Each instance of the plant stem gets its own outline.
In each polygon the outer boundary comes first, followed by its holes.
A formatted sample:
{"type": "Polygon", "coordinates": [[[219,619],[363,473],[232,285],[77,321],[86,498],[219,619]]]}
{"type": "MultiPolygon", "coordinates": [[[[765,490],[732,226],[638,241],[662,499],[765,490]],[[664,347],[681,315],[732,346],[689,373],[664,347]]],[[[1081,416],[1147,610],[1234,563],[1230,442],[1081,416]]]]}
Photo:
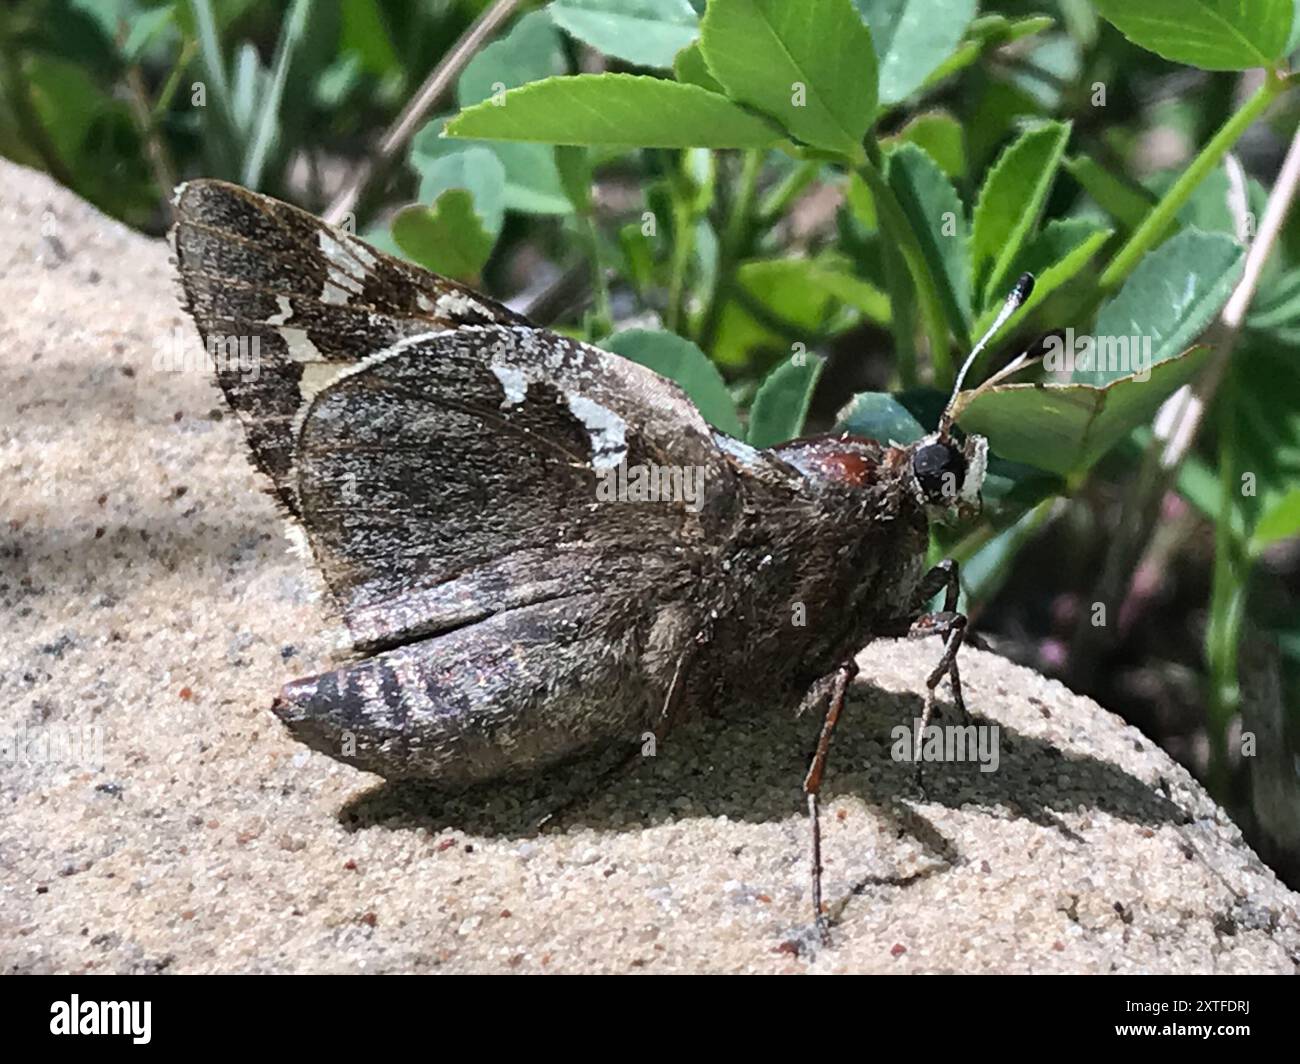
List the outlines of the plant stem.
{"type": "Polygon", "coordinates": [[[596,222],[594,209],[589,209],[582,213],[581,224],[588,246],[592,270],[596,321],[595,326],[588,338],[594,342],[603,338],[613,326],[613,314],[609,286],[605,271],[599,233],[596,222]],[[601,335],[594,335],[597,331],[601,335]]]}
{"type": "Polygon", "coordinates": [[[1142,257],[1155,243],[1179,210],[1237,140],[1288,87],[1289,81],[1269,70],[1264,83],[1254,94],[1220,129],[1151,211],[1110,263],[1099,279],[1099,287],[1103,292],[1115,289],[1128,275],[1142,257]]]}
{"type": "Polygon", "coordinates": [[[242,161],[241,183],[247,187],[255,189],[261,186],[265,167],[281,134],[281,104],[287,79],[292,66],[294,57],[304,38],[313,12],[314,0],[294,0],[282,25],[272,66],[272,73],[265,92],[259,103],[259,111],[252,137],[242,161]]]}
{"type": "Polygon", "coordinates": [[[884,240],[882,250],[882,260],[890,305],[890,325],[894,343],[895,355],[901,386],[907,390],[919,385],[915,331],[916,319],[914,289],[906,264],[896,245],[892,241],[884,240]]]}
{"type": "Polygon", "coordinates": [[[154,104],[150,120],[155,124],[161,124],[171,105],[172,100],[180,84],[180,80],[198,51],[198,41],[191,38],[186,38],[176,61],[154,104]]]}
{"type": "Polygon", "coordinates": [[[1195,440],[1205,411],[1224,375],[1264,269],[1300,188],[1300,130],[1294,136],[1270,195],[1257,234],[1248,251],[1241,279],[1221,313],[1220,320],[1222,331],[1205,369],[1193,386],[1178,399],[1172,427],[1162,435],[1167,443],[1160,458],[1163,469],[1176,470],[1195,440]]]}
{"type": "Polygon", "coordinates": [[[954,373],[948,342],[948,328],[938,293],[938,287],[919,241],[895,195],[875,161],[867,160],[859,164],[858,172],[870,188],[875,204],[882,234],[901,253],[913,280],[922,320],[929,342],[934,382],[940,388],[953,381],[954,373]]]}
{"type": "Polygon", "coordinates": [[[1229,777],[1226,742],[1229,721],[1240,708],[1240,691],[1237,662],[1244,613],[1247,566],[1240,543],[1232,534],[1232,518],[1237,487],[1235,426],[1231,408],[1235,387],[1230,379],[1225,390],[1225,402],[1229,409],[1219,441],[1220,485],[1220,510],[1217,518],[1211,595],[1205,638],[1205,651],[1210,677],[1207,729],[1211,753],[1209,780],[1212,793],[1221,800],[1226,796],[1229,777]]]}
{"type": "Polygon", "coordinates": [[[165,145],[154,122],[142,73],[138,64],[132,64],[125,69],[125,78],[128,89],[128,104],[141,139],[144,144],[146,158],[151,168],[161,201],[162,217],[166,219],[170,216],[172,191],[176,183],[175,171],[165,145]]]}
{"type": "Polygon", "coordinates": [[[777,222],[785,213],[793,202],[815,179],[820,169],[820,163],[810,160],[806,160],[801,162],[774,188],[765,196],[758,210],[759,223],[764,227],[769,227],[777,222]]]}
{"type": "Polygon", "coordinates": [[[763,151],[752,149],[744,152],[742,168],[724,230],[719,243],[719,257],[716,282],[703,313],[696,343],[707,353],[711,352],[721,318],[721,313],[731,296],[740,262],[746,251],[752,224],[752,214],[758,179],[763,160],[763,151]]]}
{"type": "MultiPolygon", "coordinates": [[[[1157,518],[1160,501],[1174,483],[1183,462],[1196,440],[1205,415],[1229,371],[1230,358],[1258,286],[1260,277],[1300,187],[1300,131],[1296,132],[1275,183],[1256,236],[1247,255],[1243,276],[1221,313],[1219,334],[1209,360],[1194,383],[1170,397],[1157,416],[1156,431],[1136,477],[1127,492],[1122,512],[1128,516],[1108,548],[1101,576],[1093,592],[1093,601],[1117,603],[1143,552],[1157,518]]],[[[1071,673],[1081,681],[1095,670],[1100,629],[1081,623],[1077,626],[1070,656],[1071,673]]],[[[1216,540],[1216,581],[1229,559],[1226,554],[1221,566],[1219,550],[1239,549],[1234,515],[1220,512],[1216,540]]],[[[1231,658],[1211,644],[1206,636],[1212,676],[1216,667],[1235,666],[1235,646],[1231,658]]],[[[1231,510],[1227,503],[1235,486],[1228,483],[1220,493],[1221,507],[1231,510]]],[[[1210,705],[1220,696],[1220,680],[1215,678],[1210,705]]],[[[1226,586],[1215,582],[1214,596],[1226,595],[1226,586]]]]}
{"type": "Polygon", "coordinates": [[[694,244],[695,215],[686,200],[681,196],[679,186],[673,183],[673,242],[668,300],[665,312],[665,324],[669,331],[680,332],[682,316],[686,274],[694,244]]]}
{"type": "Polygon", "coordinates": [[[433,106],[464,69],[476,52],[497,29],[514,14],[521,0],[496,0],[475,22],[444,56],[381,139],[374,155],[362,161],[323,216],[328,223],[336,224],[356,206],[362,192],[374,177],[386,169],[422,123],[433,106]]]}
{"type": "Polygon", "coordinates": [[[221,176],[233,177],[236,172],[239,153],[237,127],[232,111],[229,83],[217,27],[217,21],[210,0],[189,0],[200,49],[200,60],[205,80],[209,83],[211,99],[204,119],[205,149],[210,166],[215,166],[221,176]]]}

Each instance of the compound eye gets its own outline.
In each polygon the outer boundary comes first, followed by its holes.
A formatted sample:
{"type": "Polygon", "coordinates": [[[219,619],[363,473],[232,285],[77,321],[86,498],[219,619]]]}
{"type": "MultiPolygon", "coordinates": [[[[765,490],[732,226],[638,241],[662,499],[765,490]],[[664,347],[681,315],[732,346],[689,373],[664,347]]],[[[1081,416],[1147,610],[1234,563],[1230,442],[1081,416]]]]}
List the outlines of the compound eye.
{"type": "Polygon", "coordinates": [[[966,470],[966,461],[960,450],[948,443],[936,442],[920,447],[913,456],[913,466],[916,477],[927,500],[933,504],[951,506],[956,504],[959,498],[966,470]]]}

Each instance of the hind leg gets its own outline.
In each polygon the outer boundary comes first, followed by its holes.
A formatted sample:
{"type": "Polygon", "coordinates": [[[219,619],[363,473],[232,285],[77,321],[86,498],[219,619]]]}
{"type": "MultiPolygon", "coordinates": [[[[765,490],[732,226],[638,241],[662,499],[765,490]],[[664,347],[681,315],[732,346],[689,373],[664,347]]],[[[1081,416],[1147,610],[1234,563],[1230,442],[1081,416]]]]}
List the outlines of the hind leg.
{"type": "Polygon", "coordinates": [[[831,738],[844,706],[849,685],[858,672],[856,661],[850,660],[841,665],[834,674],[827,678],[830,682],[829,702],[814,754],[804,781],[803,788],[806,798],[811,840],[810,873],[811,897],[815,924],[824,943],[830,943],[829,923],[822,910],[821,857],[821,844],[819,806],[819,795],[829,752],[831,738]]]}

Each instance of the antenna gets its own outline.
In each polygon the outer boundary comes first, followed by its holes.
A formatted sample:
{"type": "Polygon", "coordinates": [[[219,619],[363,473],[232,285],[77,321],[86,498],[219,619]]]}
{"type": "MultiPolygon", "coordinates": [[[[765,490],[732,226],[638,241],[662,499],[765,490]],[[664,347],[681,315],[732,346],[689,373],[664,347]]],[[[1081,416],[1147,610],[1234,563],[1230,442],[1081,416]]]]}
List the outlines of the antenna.
{"type": "MultiPolygon", "coordinates": [[[[939,422],[939,432],[946,434],[951,426],[953,409],[967,372],[992,338],[1015,312],[1025,303],[1032,293],[1035,282],[1033,275],[1027,272],[1021,275],[1007,297],[994,322],[970,352],[956,376],[952,395],[939,422]]],[[[1023,354],[1012,363],[1017,369],[1024,360],[1023,354]]],[[[1010,367],[998,374],[999,379],[1006,374],[1010,367]]]]}

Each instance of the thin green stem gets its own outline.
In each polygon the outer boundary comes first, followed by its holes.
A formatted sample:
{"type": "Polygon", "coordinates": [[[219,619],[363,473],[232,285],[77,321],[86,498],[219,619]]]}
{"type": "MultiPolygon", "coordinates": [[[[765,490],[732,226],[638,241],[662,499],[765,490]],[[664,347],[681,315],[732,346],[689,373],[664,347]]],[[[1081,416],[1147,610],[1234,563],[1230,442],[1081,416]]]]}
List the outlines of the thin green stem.
{"type": "Polygon", "coordinates": [[[595,341],[603,338],[612,327],[613,317],[611,298],[594,210],[590,209],[582,213],[581,222],[584,237],[588,245],[588,250],[592,271],[592,279],[595,303],[595,322],[589,322],[589,339],[595,341]]]}
{"type": "Polygon", "coordinates": [[[155,124],[161,124],[169,109],[182,77],[199,49],[197,39],[185,38],[180,53],[167,78],[155,102],[150,121],[155,124]]]}
{"type": "Polygon", "coordinates": [[[717,278],[701,318],[701,325],[697,335],[697,343],[706,353],[712,350],[723,310],[731,296],[740,262],[746,251],[751,231],[754,201],[764,154],[759,150],[749,150],[744,153],[741,173],[735,190],[735,194],[719,244],[717,278]]]}
{"type": "Polygon", "coordinates": [[[765,227],[773,225],[784,215],[794,201],[815,179],[821,168],[818,162],[806,160],[796,165],[764,198],[758,210],[759,223],[765,227]]]}
{"type": "Polygon", "coordinates": [[[682,316],[686,274],[694,244],[695,217],[689,206],[676,192],[673,199],[673,242],[668,299],[665,315],[665,324],[670,331],[679,332],[682,316]]]}
{"type": "Polygon", "coordinates": [[[948,341],[948,328],[939,295],[937,284],[919,241],[894,193],[875,161],[867,160],[859,163],[858,172],[870,189],[876,206],[882,234],[901,254],[915,283],[915,290],[923,324],[929,341],[931,360],[935,384],[941,387],[953,381],[954,371],[948,341]]]}
{"type": "Polygon", "coordinates": [[[1110,263],[1099,279],[1099,287],[1103,292],[1115,289],[1128,275],[1147,251],[1156,243],[1174,217],[1200,184],[1241,136],[1288,87],[1290,81],[1269,70],[1264,83],[1248,101],[1224,124],[1147,216],[1110,263]]]}
{"type": "Polygon", "coordinates": [[[916,320],[914,290],[904,259],[893,242],[885,239],[882,249],[882,261],[890,307],[890,326],[894,342],[895,356],[901,386],[907,390],[919,385],[915,331],[916,320]]]}
{"type": "Polygon", "coordinates": [[[1229,373],[1223,395],[1225,415],[1219,443],[1220,485],[1220,511],[1217,519],[1211,597],[1205,640],[1210,674],[1209,707],[1207,729],[1211,749],[1210,778],[1211,792],[1221,798],[1226,794],[1228,781],[1227,738],[1228,723],[1240,709],[1240,689],[1238,677],[1238,651],[1244,618],[1245,590],[1248,566],[1239,539],[1233,534],[1232,519],[1238,485],[1236,463],[1236,435],[1233,410],[1234,383],[1229,373]]]}

